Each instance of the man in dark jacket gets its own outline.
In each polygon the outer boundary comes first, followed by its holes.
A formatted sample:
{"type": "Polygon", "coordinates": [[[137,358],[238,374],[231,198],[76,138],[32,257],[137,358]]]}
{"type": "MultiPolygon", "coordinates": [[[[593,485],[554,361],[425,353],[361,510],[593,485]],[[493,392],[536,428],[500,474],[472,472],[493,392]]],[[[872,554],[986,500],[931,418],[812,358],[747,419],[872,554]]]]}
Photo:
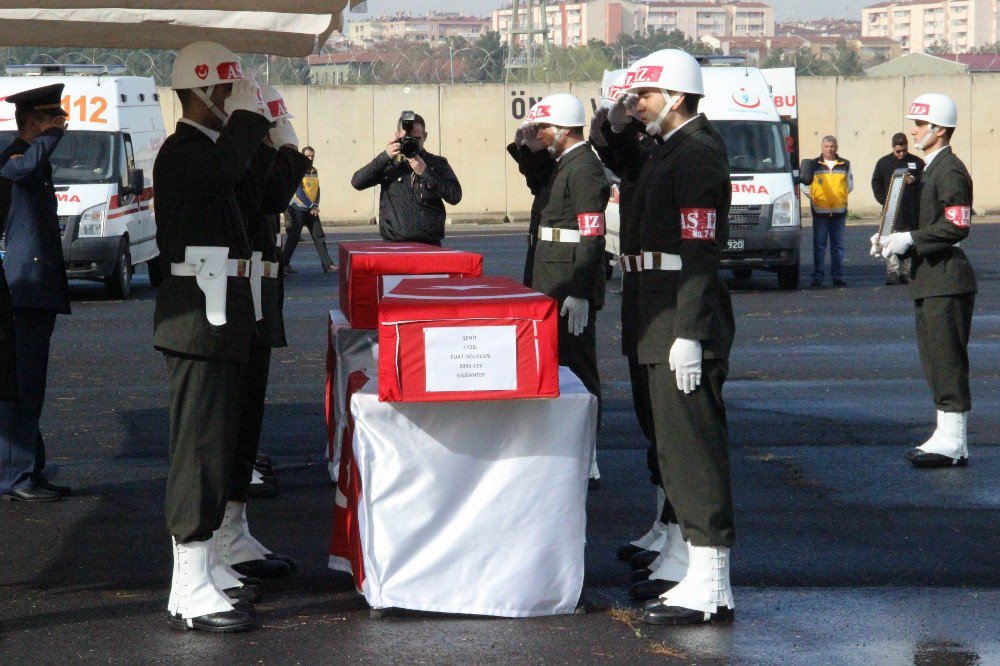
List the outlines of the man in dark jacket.
{"type": "Polygon", "coordinates": [[[528,244],[522,281],[525,286],[531,286],[535,248],[537,243],[537,233],[540,217],[548,196],[548,184],[557,163],[537,137],[536,126],[527,123],[517,130],[514,141],[507,146],[507,151],[518,165],[519,172],[525,177],[526,183],[533,197],[530,215],[528,235],[528,244]]]}
{"type": "Polygon", "coordinates": [[[972,220],[973,182],[965,166],[952,150],[950,141],[957,125],[957,107],[952,99],[943,94],[931,93],[916,97],[905,117],[916,122],[912,132],[916,147],[924,151],[926,163],[918,193],[919,217],[917,230],[892,233],[880,243],[886,258],[893,254],[912,257],[910,293],[914,300],[918,350],[925,375],[930,386],[937,411],[937,428],[926,442],[908,452],[907,459],[916,467],[967,466],[969,455],[967,436],[968,415],[971,410],[968,349],[977,283],[971,264],[958,243],[969,235],[972,220]]]}
{"type": "MultiPolygon", "coordinates": [[[[3,257],[0,255],[0,401],[17,401],[16,380],[14,326],[13,312],[8,284],[3,266],[3,257]]],[[[3,238],[9,206],[12,185],[9,179],[0,177],[0,238],[3,238]]],[[[0,170],[6,162],[13,148],[7,145],[0,154],[0,170]]]]}
{"type": "MultiPolygon", "coordinates": [[[[906,135],[901,132],[892,136],[892,152],[879,159],[875,166],[871,182],[873,193],[879,204],[884,206],[892,175],[900,168],[908,171],[894,227],[894,231],[911,231],[917,229],[918,200],[917,195],[921,176],[925,162],[919,157],[908,152],[908,143],[906,135]]],[[[909,283],[910,258],[901,259],[895,254],[886,259],[887,269],[886,285],[904,284],[909,283]]]]}
{"type": "Polygon", "coordinates": [[[68,488],[51,484],[44,478],[45,448],[39,426],[45,395],[50,344],[57,314],[70,314],[70,308],[50,158],[66,130],[66,112],[61,108],[62,83],[8,95],[7,102],[14,104],[19,135],[3,153],[0,177],[10,181],[10,210],[6,218],[6,254],[4,259],[10,293],[13,318],[14,368],[18,393],[16,402],[0,402],[0,497],[5,500],[28,502],[56,501],[70,492],[68,488]]]}
{"type": "Polygon", "coordinates": [[[360,191],[380,184],[379,229],[382,240],[394,242],[420,242],[439,246],[445,234],[446,215],[444,204],[456,205],[461,201],[462,191],[458,179],[445,158],[428,152],[423,148],[427,137],[425,121],[419,114],[415,114],[410,135],[417,143],[418,149],[412,157],[405,157],[400,150],[407,133],[403,126],[403,118],[398,122],[396,135],[388,144],[385,150],[354,174],[351,181],[354,188],[360,191]]]}

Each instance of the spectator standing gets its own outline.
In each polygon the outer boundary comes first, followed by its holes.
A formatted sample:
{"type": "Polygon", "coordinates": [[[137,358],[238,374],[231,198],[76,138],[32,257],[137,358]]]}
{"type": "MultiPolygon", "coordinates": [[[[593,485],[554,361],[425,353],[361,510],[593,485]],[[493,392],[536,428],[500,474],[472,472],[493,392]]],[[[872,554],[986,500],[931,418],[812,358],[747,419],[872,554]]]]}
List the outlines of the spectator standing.
{"type": "Polygon", "coordinates": [[[825,273],[824,269],[826,249],[829,243],[831,260],[831,275],[834,286],[842,287],[847,285],[843,273],[843,264],[845,253],[845,236],[848,196],[853,189],[853,175],[850,162],[838,155],[838,143],[836,137],[829,135],[822,139],[821,155],[814,160],[803,160],[801,183],[808,185],[813,228],[814,269],[810,286],[816,288],[822,286],[825,273]]]}
{"type": "MultiPolygon", "coordinates": [[[[331,273],[337,269],[328,252],[320,218],[320,188],[318,171],[313,165],[303,178],[288,207],[287,212],[290,223],[288,227],[286,244],[282,256],[285,275],[298,272],[291,266],[291,258],[300,239],[303,227],[308,230],[318,253],[324,272],[331,273]]],[[[315,151],[310,145],[301,149],[302,154],[312,162],[315,157],[315,151]]]]}
{"type": "MultiPolygon", "coordinates": [[[[907,175],[893,231],[901,232],[917,230],[918,220],[918,189],[925,163],[920,157],[908,152],[908,141],[906,135],[900,131],[892,137],[892,151],[878,160],[873,173],[871,182],[873,193],[879,204],[884,206],[891,178],[894,172],[899,169],[907,169],[907,175]]],[[[903,257],[893,254],[886,259],[887,269],[886,285],[908,284],[912,257],[903,257]]]]}

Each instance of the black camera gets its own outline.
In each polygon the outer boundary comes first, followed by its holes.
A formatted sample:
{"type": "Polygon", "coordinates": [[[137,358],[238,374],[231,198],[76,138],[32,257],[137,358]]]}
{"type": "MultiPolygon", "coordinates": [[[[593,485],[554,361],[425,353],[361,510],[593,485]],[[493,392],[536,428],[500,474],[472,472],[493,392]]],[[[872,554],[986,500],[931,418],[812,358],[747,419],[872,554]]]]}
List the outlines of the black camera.
{"type": "Polygon", "coordinates": [[[416,114],[412,111],[403,111],[400,117],[400,125],[404,132],[404,136],[398,139],[401,154],[408,159],[415,157],[420,149],[420,140],[412,136],[412,133],[416,114]]]}

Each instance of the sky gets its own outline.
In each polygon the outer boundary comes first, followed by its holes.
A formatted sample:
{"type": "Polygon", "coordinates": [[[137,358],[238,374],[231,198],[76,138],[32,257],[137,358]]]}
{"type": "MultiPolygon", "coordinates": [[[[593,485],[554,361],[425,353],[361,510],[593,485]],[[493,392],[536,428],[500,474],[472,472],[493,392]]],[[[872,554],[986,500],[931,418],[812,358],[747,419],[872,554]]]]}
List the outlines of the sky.
{"type": "MultiPolygon", "coordinates": [[[[862,7],[877,3],[879,0],[841,0],[834,2],[827,0],[763,0],[775,8],[776,20],[810,19],[827,17],[860,20],[862,7]]],[[[460,11],[464,13],[478,15],[488,15],[491,10],[503,4],[503,0],[368,0],[368,7],[371,13],[377,14],[408,10],[416,14],[423,14],[430,10],[447,11],[460,11]]],[[[355,17],[362,18],[367,15],[349,13],[344,15],[348,21],[355,17]]]]}

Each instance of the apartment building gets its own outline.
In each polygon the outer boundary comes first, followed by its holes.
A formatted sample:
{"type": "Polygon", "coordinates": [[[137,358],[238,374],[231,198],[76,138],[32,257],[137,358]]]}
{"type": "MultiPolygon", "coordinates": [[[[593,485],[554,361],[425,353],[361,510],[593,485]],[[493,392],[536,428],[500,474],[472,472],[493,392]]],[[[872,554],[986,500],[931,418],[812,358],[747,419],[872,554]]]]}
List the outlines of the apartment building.
{"type": "Polygon", "coordinates": [[[900,42],[903,52],[921,52],[935,44],[944,45],[958,53],[998,41],[998,10],[996,0],[898,0],[875,4],[862,9],[862,37],[887,37],[900,42]]]}
{"type": "Polygon", "coordinates": [[[461,37],[475,42],[491,28],[489,19],[452,13],[431,12],[423,16],[400,13],[390,16],[382,16],[365,20],[350,22],[346,27],[348,39],[351,45],[365,47],[382,42],[393,40],[400,40],[437,46],[451,37],[461,37]]]}
{"type": "MultiPolygon", "coordinates": [[[[629,34],[644,29],[640,22],[642,15],[641,3],[624,0],[581,0],[575,1],[551,1],[546,3],[544,20],[540,8],[536,3],[530,19],[535,30],[547,26],[549,43],[557,47],[582,46],[592,39],[612,43],[623,33],[629,34]]],[[[491,13],[491,29],[499,33],[503,42],[508,41],[513,22],[513,6],[509,3],[491,13]]],[[[518,19],[522,27],[527,25],[527,18],[523,15],[518,19]]],[[[542,38],[537,34],[535,41],[540,43],[542,38]]]]}

